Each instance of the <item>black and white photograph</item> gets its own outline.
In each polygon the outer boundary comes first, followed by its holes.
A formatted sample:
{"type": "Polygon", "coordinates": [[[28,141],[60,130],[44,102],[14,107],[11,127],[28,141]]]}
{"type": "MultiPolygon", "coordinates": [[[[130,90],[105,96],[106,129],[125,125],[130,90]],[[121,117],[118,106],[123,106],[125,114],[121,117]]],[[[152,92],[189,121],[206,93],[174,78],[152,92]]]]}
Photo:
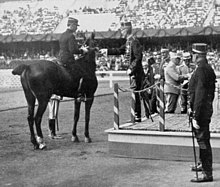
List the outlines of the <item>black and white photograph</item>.
{"type": "Polygon", "coordinates": [[[5,187],[168,187],[172,186],[183,187],[205,186],[215,187],[220,186],[220,0],[0,0],[0,186],[5,187]]]}

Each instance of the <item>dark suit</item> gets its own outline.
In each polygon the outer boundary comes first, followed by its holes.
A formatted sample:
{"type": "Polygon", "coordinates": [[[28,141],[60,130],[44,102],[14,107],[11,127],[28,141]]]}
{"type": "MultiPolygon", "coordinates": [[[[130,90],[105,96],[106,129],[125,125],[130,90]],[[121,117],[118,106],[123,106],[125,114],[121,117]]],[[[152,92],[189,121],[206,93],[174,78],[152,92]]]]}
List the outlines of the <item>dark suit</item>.
{"type": "Polygon", "coordinates": [[[198,142],[200,150],[200,158],[204,172],[209,176],[212,176],[212,152],[210,142],[210,136],[209,125],[213,111],[212,103],[214,99],[216,75],[215,75],[214,71],[208,63],[206,57],[200,57],[198,60],[198,67],[194,72],[190,80],[189,85],[190,106],[193,112],[193,116],[200,128],[198,129],[193,129],[198,142]]]}
{"type": "MultiPolygon", "coordinates": [[[[149,115],[152,114],[152,110],[154,114],[155,113],[156,103],[153,102],[155,101],[154,98],[151,96],[153,96],[154,88],[150,88],[150,90],[148,91],[142,92],[141,95],[143,99],[143,102],[145,110],[145,115],[148,119],[149,117],[149,115]],[[154,105],[155,103],[155,107],[154,105]]],[[[145,68],[144,66],[144,78],[142,88],[144,89],[148,88],[153,85],[154,85],[155,82],[154,77],[153,69],[151,65],[149,63],[148,66],[145,68]]]]}
{"type": "Polygon", "coordinates": [[[74,54],[82,54],[83,51],[81,49],[80,50],[74,35],[73,36],[73,32],[69,29],[67,29],[63,34],[62,32],[60,39],[59,38],[60,51],[59,55],[61,63],[65,66],[67,66],[67,67],[75,62],[74,54]]]}
{"type": "MultiPolygon", "coordinates": [[[[135,82],[135,87],[133,88],[135,91],[140,90],[142,86],[142,82],[144,74],[142,64],[142,58],[143,56],[142,51],[142,47],[139,41],[133,36],[131,36],[127,38],[126,44],[122,46],[119,48],[108,49],[108,55],[116,55],[125,54],[125,60],[127,61],[128,65],[128,69],[131,69],[130,78],[134,78],[135,79],[130,79],[135,82]]],[[[135,101],[136,99],[135,108],[135,112],[136,118],[141,118],[141,106],[140,97],[138,93],[135,93],[135,101]]]]}

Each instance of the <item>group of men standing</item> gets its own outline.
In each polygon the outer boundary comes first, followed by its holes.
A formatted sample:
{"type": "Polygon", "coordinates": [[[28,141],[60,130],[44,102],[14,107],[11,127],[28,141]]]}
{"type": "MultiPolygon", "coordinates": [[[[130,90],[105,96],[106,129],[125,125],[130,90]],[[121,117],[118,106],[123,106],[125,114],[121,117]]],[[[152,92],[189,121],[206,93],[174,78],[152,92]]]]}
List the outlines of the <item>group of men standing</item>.
{"type": "MultiPolygon", "coordinates": [[[[192,128],[198,143],[200,152],[199,159],[200,157],[201,165],[200,170],[197,165],[192,168],[192,170],[203,171],[203,176],[195,179],[192,179],[191,182],[209,182],[213,181],[212,166],[212,152],[210,142],[210,134],[209,125],[211,121],[211,117],[213,112],[213,108],[212,104],[214,99],[216,76],[214,71],[206,59],[207,49],[207,44],[201,43],[196,43],[192,45],[192,55],[188,52],[183,53],[183,61],[180,65],[181,57],[177,52],[170,52],[170,58],[167,54],[167,51],[165,51],[164,59],[160,65],[159,72],[165,81],[164,90],[166,97],[166,107],[165,112],[170,113],[174,113],[177,105],[178,97],[181,93],[181,113],[188,113],[193,122],[193,127],[192,128]],[[189,106],[187,111],[187,99],[189,95],[189,106]],[[192,61],[195,64],[194,68],[190,66],[192,61]]],[[[144,71],[142,64],[142,58],[143,52],[139,41],[132,34],[132,27],[130,22],[122,24],[122,33],[126,40],[126,45],[118,49],[109,49],[107,54],[113,54],[124,53],[129,65],[127,72],[130,78],[131,87],[136,91],[143,89],[143,77],[147,76],[144,71]]],[[[136,101],[135,106],[135,122],[141,122],[141,105],[140,98],[141,94],[135,92],[135,97],[136,101]]],[[[149,66],[153,65],[149,60],[149,66]]]]}
{"type": "Polygon", "coordinates": [[[212,152],[210,141],[210,134],[209,125],[211,121],[211,117],[213,113],[213,108],[212,104],[214,99],[215,93],[215,88],[216,76],[214,71],[208,62],[206,57],[207,51],[207,44],[201,43],[196,43],[192,45],[192,53],[186,52],[181,55],[176,52],[169,52],[169,58],[167,57],[168,51],[163,49],[163,52],[166,52],[166,58],[162,59],[159,70],[160,75],[160,79],[164,79],[164,91],[166,98],[166,102],[165,113],[175,113],[179,96],[181,96],[181,113],[187,113],[188,111],[189,116],[192,121],[192,129],[195,136],[197,140],[199,147],[199,158],[200,162],[195,166],[192,167],[192,171],[202,171],[203,176],[191,180],[191,182],[209,182],[213,181],[212,152]],[[195,64],[192,67],[191,63],[195,64]],[[182,64],[181,62],[182,57],[182,64]]]}
{"type": "MultiPolygon", "coordinates": [[[[207,46],[206,44],[198,43],[192,45],[192,55],[188,52],[183,53],[183,63],[180,65],[181,58],[177,52],[170,52],[166,49],[161,49],[162,60],[159,66],[159,72],[160,76],[159,79],[164,79],[165,83],[164,90],[166,97],[166,106],[165,113],[173,113],[175,112],[179,95],[181,95],[181,113],[187,113],[187,98],[189,95],[189,107],[190,115],[193,121],[193,129],[199,145],[200,153],[201,166],[203,173],[203,177],[191,180],[193,182],[206,182],[213,181],[212,170],[212,154],[210,142],[210,135],[209,126],[212,114],[213,113],[212,104],[214,98],[215,86],[215,81],[216,77],[214,72],[208,63],[206,58],[207,46]],[[189,66],[192,61],[197,65],[193,72],[193,69],[189,66]]],[[[125,22],[121,24],[121,35],[126,41],[124,45],[118,48],[107,48],[107,55],[117,55],[124,54],[128,65],[127,73],[130,79],[130,85],[135,93],[135,122],[141,122],[141,97],[147,98],[137,92],[143,89],[143,80],[151,74],[150,70],[145,72],[142,64],[143,50],[142,46],[138,39],[132,34],[132,27],[131,22],[125,22]]],[[[64,66],[68,67],[69,63],[74,63],[74,58],[73,54],[78,53],[86,53],[88,49],[84,48],[79,49],[75,41],[74,32],[76,31],[78,24],[78,20],[69,17],[67,31],[61,35],[60,42],[60,48],[61,60],[64,66]]],[[[52,134],[52,138],[56,138],[55,127],[55,119],[49,119],[50,128],[52,134]]],[[[151,67],[154,63],[153,59],[149,60],[148,67],[151,67]]],[[[153,107],[151,103],[147,108],[151,114],[153,107]]],[[[150,84],[147,86],[152,86],[154,83],[154,78],[151,77],[150,84]]],[[[149,94],[155,99],[154,88],[149,94]]],[[[198,170],[198,166],[195,166],[194,170],[198,170]]],[[[58,115],[49,115],[54,118],[58,115]]],[[[50,107],[52,111],[54,107],[50,107]]],[[[53,106],[57,106],[55,103],[53,106]]]]}

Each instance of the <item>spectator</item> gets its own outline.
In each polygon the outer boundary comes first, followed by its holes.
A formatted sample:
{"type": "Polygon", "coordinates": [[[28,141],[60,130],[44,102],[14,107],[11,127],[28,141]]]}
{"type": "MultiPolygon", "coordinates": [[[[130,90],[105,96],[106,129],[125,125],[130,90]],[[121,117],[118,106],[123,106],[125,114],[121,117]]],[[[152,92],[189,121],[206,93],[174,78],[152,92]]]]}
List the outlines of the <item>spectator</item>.
{"type": "Polygon", "coordinates": [[[178,64],[179,66],[180,61],[180,57],[174,52],[170,52],[170,61],[165,69],[165,71],[164,75],[165,79],[164,92],[166,96],[166,102],[165,113],[174,113],[176,109],[177,105],[178,98],[180,93],[180,83],[184,80],[188,78],[188,76],[184,75],[180,75],[179,71],[177,69],[178,64]]]}
{"type": "Polygon", "coordinates": [[[153,86],[155,81],[154,80],[154,75],[152,66],[155,62],[154,58],[152,57],[151,57],[147,59],[147,61],[142,62],[144,71],[144,79],[142,85],[145,92],[142,92],[141,95],[142,97],[145,110],[145,117],[148,118],[152,113],[152,108],[156,107],[151,105],[155,104],[152,101],[152,95],[154,88],[151,86],[153,86]],[[150,89],[147,89],[148,88],[150,89]],[[145,90],[146,89],[148,90],[145,90]]]}
{"type": "MultiPolygon", "coordinates": [[[[185,79],[181,85],[181,94],[180,92],[181,96],[180,101],[181,114],[186,114],[187,112],[187,102],[188,92],[187,94],[188,86],[188,81],[186,78],[186,81],[185,79]]],[[[190,68],[190,64],[192,60],[191,58],[191,54],[189,52],[185,52],[184,54],[183,52],[183,61],[182,65],[179,66],[179,70],[180,74],[186,76],[184,75],[188,75],[193,72],[193,69],[190,68]]]]}
{"type": "Polygon", "coordinates": [[[165,68],[168,64],[170,59],[169,58],[169,50],[166,48],[162,48],[161,51],[161,62],[159,68],[160,79],[164,79],[163,80],[165,79],[164,74],[164,70],[165,68]]]}

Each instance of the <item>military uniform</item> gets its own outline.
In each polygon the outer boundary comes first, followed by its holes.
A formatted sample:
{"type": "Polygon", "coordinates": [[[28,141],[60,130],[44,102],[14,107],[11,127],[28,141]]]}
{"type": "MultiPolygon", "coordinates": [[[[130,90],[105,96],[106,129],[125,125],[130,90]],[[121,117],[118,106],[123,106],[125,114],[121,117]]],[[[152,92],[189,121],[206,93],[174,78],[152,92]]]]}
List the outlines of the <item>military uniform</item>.
{"type": "Polygon", "coordinates": [[[74,35],[72,31],[69,29],[67,29],[63,34],[62,32],[60,39],[59,38],[60,51],[59,55],[62,66],[63,65],[68,67],[69,66],[75,62],[74,54],[82,54],[83,52],[79,47],[76,40],[74,35]]]}
{"type": "Polygon", "coordinates": [[[192,109],[193,113],[193,117],[196,121],[199,128],[193,128],[194,133],[196,138],[199,145],[200,153],[200,159],[201,159],[204,177],[197,179],[192,179],[191,182],[205,182],[213,180],[212,173],[212,151],[210,143],[210,136],[209,125],[213,111],[212,103],[214,99],[215,91],[215,86],[216,76],[214,71],[208,63],[205,54],[206,48],[206,44],[194,44],[193,48],[195,52],[199,54],[203,52],[204,54],[203,56],[199,56],[197,60],[198,67],[197,67],[192,76],[189,83],[190,108],[192,109]]]}
{"type": "MultiPolygon", "coordinates": [[[[120,47],[121,48],[116,48],[108,49],[108,55],[118,55],[125,54],[125,59],[128,63],[128,69],[130,69],[131,70],[129,76],[130,76],[131,84],[132,89],[136,91],[141,89],[142,85],[142,82],[144,74],[142,64],[142,56],[143,58],[142,50],[143,50],[141,45],[137,38],[132,35],[130,35],[127,39],[126,44],[120,47]]],[[[139,93],[135,93],[135,111],[136,121],[141,121],[141,103],[139,93]]]]}

